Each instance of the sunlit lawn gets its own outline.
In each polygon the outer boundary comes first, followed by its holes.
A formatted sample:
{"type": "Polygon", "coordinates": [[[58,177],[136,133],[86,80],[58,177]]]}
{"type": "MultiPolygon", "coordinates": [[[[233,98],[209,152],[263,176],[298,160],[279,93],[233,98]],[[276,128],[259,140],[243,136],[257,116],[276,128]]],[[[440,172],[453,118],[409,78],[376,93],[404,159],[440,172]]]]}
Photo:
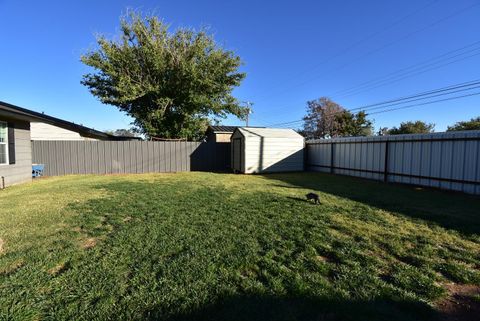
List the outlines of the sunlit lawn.
{"type": "Polygon", "coordinates": [[[308,173],[255,176],[202,173],[180,173],[118,176],[74,176],[41,179],[34,182],[0,191],[0,320],[131,320],[404,320],[437,319],[436,302],[446,296],[445,283],[480,284],[480,199],[464,195],[377,183],[350,178],[308,173]],[[304,201],[304,193],[316,191],[321,196],[321,206],[304,201]]]}

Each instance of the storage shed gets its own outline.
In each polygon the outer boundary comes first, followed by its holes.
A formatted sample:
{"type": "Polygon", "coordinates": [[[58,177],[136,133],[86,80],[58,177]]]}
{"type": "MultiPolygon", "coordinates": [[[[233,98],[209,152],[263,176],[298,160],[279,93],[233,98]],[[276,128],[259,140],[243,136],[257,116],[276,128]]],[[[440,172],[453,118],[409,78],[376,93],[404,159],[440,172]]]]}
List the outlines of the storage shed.
{"type": "Polygon", "coordinates": [[[244,127],[238,127],[231,136],[231,150],[232,168],[234,172],[245,173],[287,172],[288,171],[303,171],[304,167],[304,138],[292,129],[266,128],[244,127]]]}

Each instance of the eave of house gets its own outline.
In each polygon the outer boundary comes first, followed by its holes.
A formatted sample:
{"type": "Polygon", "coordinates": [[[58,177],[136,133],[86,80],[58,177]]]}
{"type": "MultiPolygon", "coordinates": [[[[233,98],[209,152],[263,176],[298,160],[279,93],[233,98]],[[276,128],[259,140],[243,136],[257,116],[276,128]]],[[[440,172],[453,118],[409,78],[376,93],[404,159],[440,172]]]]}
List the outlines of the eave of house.
{"type": "Polygon", "coordinates": [[[0,101],[0,116],[7,118],[15,119],[32,122],[42,122],[53,125],[58,127],[77,132],[84,137],[107,140],[124,140],[128,138],[111,135],[91,128],[90,128],[54,117],[41,113],[30,110],[7,103],[0,101]]]}

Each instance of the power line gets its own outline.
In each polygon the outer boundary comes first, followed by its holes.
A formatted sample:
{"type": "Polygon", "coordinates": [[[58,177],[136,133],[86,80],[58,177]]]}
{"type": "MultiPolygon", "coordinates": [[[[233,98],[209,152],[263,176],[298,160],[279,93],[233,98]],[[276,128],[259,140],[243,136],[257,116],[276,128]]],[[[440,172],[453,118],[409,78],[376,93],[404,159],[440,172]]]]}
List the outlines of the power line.
{"type": "MultiPolygon", "coordinates": [[[[363,91],[353,93],[339,97],[336,98],[344,98],[353,96],[363,92],[369,91],[387,85],[403,80],[412,76],[415,76],[439,68],[432,68],[430,69],[424,70],[415,74],[399,78],[386,83],[380,84],[381,85],[374,86],[363,91]]],[[[437,67],[442,67],[453,64],[454,63],[468,59],[475,56],[479,56],[480,52],[473,55],[456,60],[449,63],[444,64],[437,67]]]]}
{"type": "MultiPolygon", "coordinates": [[[[375,112],[365,114],[368,115],[366,116],[377,114],[384,113],[401,110],[410,108],[423,106],[433,104],[435,103],[449,101],[459,99],[469,97],[480,95],[480,91],[475,93],[469,94],[452,97],[441,99],[436,100],[418,104],[414,104],[395,108],[387,109],[375,112]]],[[[300,120],[299,120],[288,123],[289,124],[285,123],[284,125],[280,125],[277,127],[292,127],[295,123],[299,123],[305,120],[302,120],[304,119],[300,120]]],[[[480,87],[476,87],[476,88],[480,88],[480,87]]]]}
{"type": "Polygon", "coordinates": [[[367,115],[369,115],[383,113],[399,110],[404,109],[410,108],[414,107],[427,105],[440,102],[448,101],[473,96],[480,95],[480,91],[475,93],[465,95],[452,97],[433,101],[419,104],[417,104],[390,109],[385,110],[371,113],[367,115]]]}
{"type": "MultiPolygon", "coordinates": [[[[423,92],[408,96],[404,96],[397,98],[361,106],[359,107],[348,109],[349,112],[357,111],[364,110],[362,111],[388,107],[408,102],[431,98],[443,95],[448,95],[456,92],[470,90],[477,88],[480,84],[480,78],[479,80],[475,80],[461,83],[423,92]],[[462,89],[454,91],[455,89],[464,88],[467,87],[471,87],[473,88],[462,89]],[[473,86],[478,86],[476,87],[472,87],[473,86]],[[424,98],[417,98],[422,97],[424,98]]],[[[293,121],[276,124],[277,125],[288,124],[303,121],[303,119],[293,121]]],[[[327,117],[331,117],[337,114],[343,113],[345,111],[340,111],[342,112],[333,113],[326,116],[327,117]]]]}
{"type": "MultiPolygon", "coordinates": [[[[435,103],[447,101],[473,96],[480,95],[480,91],[476,93],[470,94],[452,97],[431,101],[423,103],[408,105],[395,108],[391,108],[373,112],[366,113],[366,116],[383,113],[389,112],[421,106],[427,105],[435,103]]],[[[271,126],[272,127],[291,127],[296,124],[301,124],[299,123],[306,121],[303,119],[298,120],[271,126]]],[[[344,112],[338,112],[340,113],[335,113],[325,116],[329,118],[331,117],[344,112]]],[[[384,108],[390,106],[384,106],[373,109],[379,109],[384,108]]],[[[472,88],[466,90],[468,90],[480,88],[479,86],[472,88]]],[[[433,98],[432,96],[428,98],[433,98]]],[[[455,93],[453,92],[448,94],[455,93]]],[[[461,91],[465,91],[465,90],[461,90],[461,91]]]]}
{"type": "MultiPolygon", "coordinates": [[[[382,77],[379,79],[375,79],[370,81],[366,84],[362,82],[361,86],[367,85],[365,89],[369,90],[405,79],[423,73],[473,57],[479,55],[480,53],[476,53],[468,56],[464,55],[469,53],[474,52],[480,48],[476,48],[451,56],[454,53],[473,47],[480,43],[480,40],[471,44],[444,54],[433,58],[434,63],[429,60],[423,62],[397,71],[382,77]]],[[[462,9],[461,9],[430,24],[406,35],[399,40],[402,40],[408,38],[419,32],[421,32],[446,20],[450,19],[480,4],[480,3],[475,3],[462,9]]],[[[398,41],[398,39],[381,47],[371,51],[359,58],[362,58],[379,51],[393,44],[398,41]]],[[[354,87],[340,92],[347,92],[349,96],[355,94],[360,92],[354,92],[354,93],[347,91],[354,89],[358,91],[358,88],[354,87]]],[[[351,63],[350,61],[339,68],[341,68],[351,63]]]]}
{"type": "MultiPolygon", "coordinates": [[[[336,98],[348,97],[366,91],[370,90],[400,81],[404,79],[408,78],[455,63],[471,58],[471,57],[480,55],[480,52],[451,61],[451,59],[473,52],[480,50],[480,41],[477,41],[470,44],[424,61],[396,71],[380,77],[378,77],[355,86],[333,93],[333,95],[344,92],[345,94],[336,98]],[[473,47],[475,48],[461,53],[457,52],[473,47]],[[456,55],[450,56],[455,53],[458,53],[456,55]],[[430,66],[434,67],[423,69],[430,66]],[[430,62],[435,61],[437,62],[430,62]]],[[[282,110],[289,107],[283,107],[276,110],[282,110]]]]}
{"type": "MultiPolygon", "coordinates": [[[[475,89],[480,88],[480,80],[475,80],[432,90],[411,95],[366,105],[359,107],[354,108],[347,110],[349,112],[360,110],[364,111],[369,110],[373,110],[385,108],[403,104],[415,101],[423,100],[441,96],[451,95],[451,94],[475,89]]],[[[300,119],[292,121],[274,124],[270,124],[270,126],[279,126],[292,125],[296,123],[303,122],[305,119],[300,119]]],[[[324,117],[332,117],[346,111],[342,111],[327,115],[324,117]]],[[[369,115],[383,112],[385,111],[378,111],[380,112],[368,113],[366,114],[369,115]]],[[[401,109],[406,106],[404,106],[399,108],[401,109]]],[[[448,97],[447,100],[451,100],[448,97]]]]}
{"type": "Polygon", "coordinates": [[[337,92],[328,96],[333,96],[339,98],[349,97],[363,92],[377,88],[400,81],[404,79],[408,78],[449,65],[480,55],[480,52],[476,52],[480,50],[480,46],[468,51],[457,54],[456,55],[440,59],[439,58],[452,53],[457,52],[473,45],[480,44],[480,40],[473,44],[450,52],[427,61],[404,68],[383,76],[337,92]],[[464,54],[475,52],[474,54],[466,56],[464,54]],[[342,94],[339,97],[338,94],[342,94]],[[461,58],[455,59],[457,57],[461,58]],[[434,61],[436,62],[429,62],[434,61]]]}
{"type": "MultiPolygon", "coordinates": [[[[391,29],[402,22],[415,15],[421,12],[439,1],[435,0],[428,3],[415,11],[404,16],[394,22],[383,28],[372,33],[349,45],[345,48],[340,50],[334,54],[324,59],[320,62],[310,67],[309,69],[295,74],[293,77],[298,77],[307,73],[341,56],[348,52],[352,49],[365,42],[372,39],[381,34],[391,29]]],[[[268,94],[272,93],[272,90],[266,93],[268,94]]]]}
{"type": "MultiPolygon", "coordinates": [[[[295,86],[288,88],[290,90],[304,85],[314,80],[325,76],[331,73],[339,70],[357,61],[389,47],[394,44],[398,42],[409,38],[432,27],[463,13],[468,10],[476,6],[480,5],[480,2],[476,2],[471,5],[467,7],[461,9],[455,12],[433,22],[422,28],[416,30],[407,34],[400,38],[390,42],[378,48],[369,51],[365,54],[356,59],[350,61],[326,73],[312,77],[306,80],[295,86]]],[[[287,91],[284,88],[283,92],[287,91]]]]}
{"type": "MultiPolygon", "coordinates": [[[[432,94],[448,92],[447,94],[453,93],[457,91],[449,92],[455,89],[463,88],[467,87],[476,86],[480,84],[480,78],[479,80],[475,80],[445,87],[424,92],[423,92],[408,96],[404,96],[399,98],[394,99],[366,105],[352,109],[350,110],[363,110],[372,109],[372,107],[408,100],[414,98],[432,95],[432,94]]],[[[465,90],[470,90],[477,87],[472,87],[474,88],[462,89],[465,90]]],[[[430,96],[425,98],[431,98],[430,96]]]]}
{"type": "Polygon", "coordinates": [[[452,50],[449,51],[437,56],[422,61],[401,69],[395,71],[387,74],[386,75],[374,78],[368,81],[366,81],[352,87],[337,91],[332,93],[332,95],[336,95],[370,83],[379,80],[377,79],[382,79],[395,74],[402,72],[423,64],[448,56],[453,53],[455,53],[471,47],[474,47],[480,44],[480,40],[474,42],[456,49],[452,50]]]}

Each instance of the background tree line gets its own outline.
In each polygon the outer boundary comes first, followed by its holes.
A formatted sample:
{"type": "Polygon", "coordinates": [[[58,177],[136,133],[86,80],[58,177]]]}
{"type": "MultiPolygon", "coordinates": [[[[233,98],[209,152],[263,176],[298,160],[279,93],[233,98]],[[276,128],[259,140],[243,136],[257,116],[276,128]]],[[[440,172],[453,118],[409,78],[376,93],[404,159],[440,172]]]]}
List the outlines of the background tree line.
{"type": "MultiPolygon", "coordinates": [[[[362,136],[369,136],[373,135],[373,121],[367,118],[368,115],[363,111],[353,113],[325,96],[318,99],[307,102],[307,113],[304,117],[304,128],[299,130],[307,139],[345,137],[362,136]]],[[[380,128],[376,135],[422,134],[430,133],[434,132],[435,124],[425,122],[420,120],[403,122],[397,127],[388,128],[386,127],[380,128]]],[[[480,130],[480,116],[467,121],[462,121],[448,127],[447,131],[480,130]]]]}

